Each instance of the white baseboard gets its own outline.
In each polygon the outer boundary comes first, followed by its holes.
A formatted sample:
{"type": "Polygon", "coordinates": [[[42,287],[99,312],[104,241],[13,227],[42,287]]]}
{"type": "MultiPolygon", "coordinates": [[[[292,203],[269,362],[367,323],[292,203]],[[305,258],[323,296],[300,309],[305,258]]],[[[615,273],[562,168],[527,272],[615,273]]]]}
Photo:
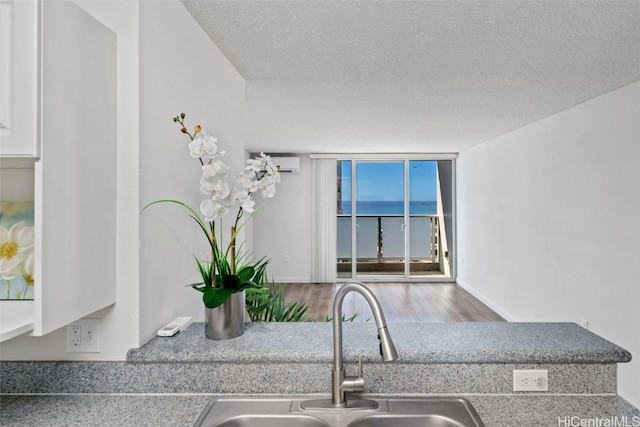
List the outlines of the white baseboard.
{"type": "Polygon", "coordinates": [[[276,276],[271,280],[277,283],[311,283],[310,279],[309,277],[301,276],[276,276]]]}
{"type": "Polygon", "coordinates": [[[491,300],[468,284],[463,279],[457,278],[456,283],[483,303],[502,317],[509,322],[516,322],[519,320],[510,313],[505,310],[504,308],[497,305],[491,300]]]}

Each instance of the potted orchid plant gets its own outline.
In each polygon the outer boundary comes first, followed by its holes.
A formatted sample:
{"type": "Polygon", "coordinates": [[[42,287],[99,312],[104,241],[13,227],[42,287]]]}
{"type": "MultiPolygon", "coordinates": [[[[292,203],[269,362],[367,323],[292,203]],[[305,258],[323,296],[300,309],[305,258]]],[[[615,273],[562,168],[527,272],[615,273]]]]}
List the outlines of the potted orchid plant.
{"type": "MultiPolygon", "coordinates": [[[[199,226],[210,247],[210,256],[204,261],[193,255],[202,280],[189,286],[201,293],[206,309],[213,310],[222,306],[235,294],[250,288],[260,288],[260,284],[265,280],[268,260],[265,256],[255,261],[243,249],[243,245],[236,246],[236,236],[248,219],[257,212],[254,197],[258,193],[265,199],[274,197],[276,184],[280,182],[280,175],[277,168],[268,155],[262,153],[253,159],[249,159],[243,171],[230,183],[228,175],[229,167],[224,160],[225,152],[220,149],[217,139],[209,134],[198,124],[192,131],[187,129],[184,122],[186,115],[182,113],[172,119],[180,126],[180,131],[189,138],[188,146],[191,157],[198,159],[202,172],[200,183],[200,191],[206,195],[199,207],[199,211],[184,202],[171,199],[158,200],[148,204],[143,210],[153,205],[161,203],[172,203],[184,207],[199,226]],[[230,238],[228,243],[224,245],[220,235],[222,219],[233,212],[233,224],[230,229],[230,238]],[[221,226],[216,228],[217,222],[221,226]]],[[[244,297],[241,306],[242,317],[244,325],[244,297]]]]}

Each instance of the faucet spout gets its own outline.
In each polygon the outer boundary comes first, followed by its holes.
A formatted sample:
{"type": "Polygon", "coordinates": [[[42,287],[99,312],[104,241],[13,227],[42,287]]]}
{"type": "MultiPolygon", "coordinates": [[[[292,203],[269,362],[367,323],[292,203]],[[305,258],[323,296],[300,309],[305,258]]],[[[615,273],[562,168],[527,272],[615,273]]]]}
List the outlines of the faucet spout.
{"type": "Polygon", "coordinates": [[[343,301],[347,293],[354,291],[359,293],[366,299],[372,310],[378,331],[378,337],[380,341],[380,350],[383,361],[387,362],[392,361],[397,359],[397,352],[389,333],[384,315],[381,306],[372,291],[363,284],[355,281],[346,284],[339,289],[335,296],[333,308],[334,365],[332,379],[332,406],[337,407],[341,407],[346,406],[346,392],[359,391],[363,391],[364,387],[360,363],[359,374],[357,377],[349,377],[345,376],[345,371],[343,367],[342,352],[342,307],[343,301]],[[357,387],[352,384],[356,383],[357,387]]]}

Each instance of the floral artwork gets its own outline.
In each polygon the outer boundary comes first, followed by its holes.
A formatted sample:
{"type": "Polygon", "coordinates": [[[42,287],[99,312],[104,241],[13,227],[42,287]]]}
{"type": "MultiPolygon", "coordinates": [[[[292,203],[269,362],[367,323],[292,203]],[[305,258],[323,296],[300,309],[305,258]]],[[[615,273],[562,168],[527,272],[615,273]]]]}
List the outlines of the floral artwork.
{"type": "Polygon", "coordinates": [[[0,300],[33,300],[34,296],[34,235],[33,218],[34,206],[32,202],[0,202],[0,300]]]}

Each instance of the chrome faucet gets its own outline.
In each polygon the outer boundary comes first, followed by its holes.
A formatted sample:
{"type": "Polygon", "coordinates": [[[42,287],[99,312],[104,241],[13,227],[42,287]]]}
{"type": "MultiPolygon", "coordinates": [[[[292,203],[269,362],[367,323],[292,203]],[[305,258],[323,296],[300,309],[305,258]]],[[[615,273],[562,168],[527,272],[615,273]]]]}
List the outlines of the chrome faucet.
{"type": "Polygon", "coordinates": [[[346,376],[342,358],[342,305],[346,294],[352,291],[358,292],[366,299],[372,310],[378,330],[378,337],[380,341],[380,350],[382,358],[386,363],[397,359],[397,353],[388,331],[384,315],[381,306],[372,291],[360,282],[349,282],[340,288],[336,294],[333,305],[333,328],[334,350],[334,365],[332,373],[332,393],[331,406],[336,407],[347,407],[346,393],[364,391],[364,380],[362,370],[362,359],[358,359],[358,376],[346,376]]]}
{"type": "Polygon", "coordinates": [[[397,352],[389,334],[382,309],[373,292],[360,282],[353,281],[342,286],[335,295],[333,306],[333,319],[334,359],[332,374],[332,395],[331,400],[323,399],[308,400],[301,403],[300,408],[309,410],[335,408],[366,409],[374,409],[378,407],[378,403],[373,400],[356,400],[347,404],[346,393],[364,391],[364,382],[361,356],[358,361],[358,374],[354,376],[347,376],[343,367],[342,352],[342,303],[347,293],[355,291],[361,294],[368,302],[372,310],[378,330],[378,337],[380,341],[380,350],[383,361],[387,362],[397,360],[397,352]]]}

